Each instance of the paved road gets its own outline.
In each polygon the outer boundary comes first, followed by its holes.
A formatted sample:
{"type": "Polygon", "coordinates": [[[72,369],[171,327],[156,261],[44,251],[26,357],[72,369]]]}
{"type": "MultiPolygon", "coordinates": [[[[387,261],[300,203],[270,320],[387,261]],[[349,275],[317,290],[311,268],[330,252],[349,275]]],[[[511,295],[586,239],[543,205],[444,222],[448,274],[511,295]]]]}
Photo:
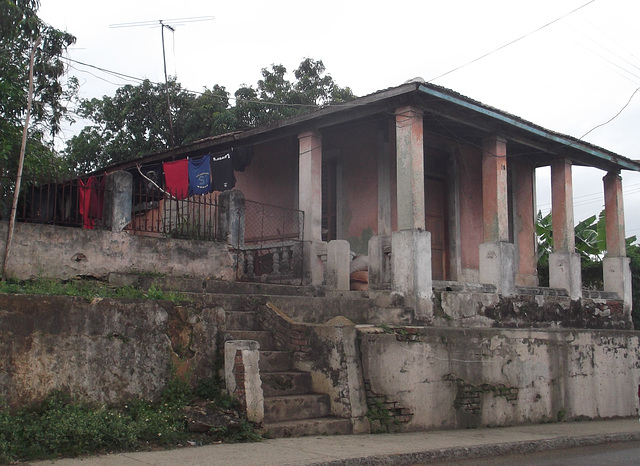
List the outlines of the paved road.
{"type": "Polygon", "coordinates": [[[473,460],[447,461],[427,463],[431,465],[464,466],[495,466],[516,465],[539,466],[627,466],[640,464],[640,441],[633,441],[589,446],[524,454],[509,455],[473,460]]]}

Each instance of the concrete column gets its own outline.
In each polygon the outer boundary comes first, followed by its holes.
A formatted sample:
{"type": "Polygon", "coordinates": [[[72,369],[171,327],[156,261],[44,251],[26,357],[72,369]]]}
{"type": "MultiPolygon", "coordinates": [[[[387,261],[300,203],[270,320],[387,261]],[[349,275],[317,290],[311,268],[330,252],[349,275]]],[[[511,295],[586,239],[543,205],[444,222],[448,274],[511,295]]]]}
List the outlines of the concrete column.
{"type": "Polygon", "coordinates": [[[415,308],[415,317],[418,322],[429,324],[433,321],[431,250],[431,233],[420,229],[393,231],[391,241],[392,290],[402,293],[407,304],[415,308]]]}
{"type": "Polygon", "coordinates": [[[350,245],[348,241],[344,240],[333,240],[328,243],[327,250],[327,283],[330,289],[347,291],[350,290],[350,263],[351,259],[350,252],[350,245]]]}
{"type": "Polygon", "coordinates": [[[122,171],[118,171],[112,173],[107,176],[105,185],[106,193],[104,201],[104,210],[105,224],[114,232],[122,231],[131,220],[133,183],[133,177],[130,172],[122,171]]]}
{"type": "Polygon", "coordinates": [[[513,184],[514,224],[514,236],[516,251],[516,285],[525,286],[538,286],[535,220],[535,174],[534,167],[527,162],[512,164],[514,169],[513,184]]]}
{"type": "Polygon", "coordinates": [[[509,241],[508,208],[506,140],[498,137],[492,137],[483,140],[482,177],[483,212],[484,236],[484,242],[509,241]]]}
{"type": "Polygon", "coordinates": [[[579,299],[582,295],[581,271],[580,256],[575,251],[575,240],[572,187],[572,162],[567,159],[559,159],[551,162],[552,213],[552,222],[554,246],[549,258],[549,275],[550,287],[566,289],[572,299],[579,299]]]}
{"type": "Polygon", "coordinates": [[[304,237],[304,241],[322,241],[322,236],[321,229],[322,219],[322,139],[319,133],[314,131],[308,131],[298,135],[299,143],[299,209],[305,212],[304,237]]]}
{"type": "Polygon", "coordinates": [[[618,172],[610,172],[603,178],[604,186],[606,232],[606,255],[603,261],[603,268],[604,290],[617,293],[619,297],[623,300],[625,313],[630,316],[632,303],[630,259],[626,257],[625,227],[622,184],[622,180],[618,172]]]}
{"type": "Polygon", "coordinates": [[[622,183],[622,179],[618,172],[610,172],[603,178],[604,188],[605,211],[606,233],[606,244],[607,256],[616,257],[626,257],[625,228],[623,198],[622,183]]]}
{"type": "Polygon", "coordinates": [[[515,294],[515,245],[509,242],[509,215],[506,140],[500,137],[491,137],[483,140],[482,174],[483,218],[484,243],[479,246],[479,278],[481,283],[488,283],[496,286],[498,293],[509,296],[515,294]]]}
{"type": "Polygon", "coordinates": [[[220,211],[219,220],[219,231],[218,235],[222,239],[226,238],[228,244],[235,248],[240,248],[244,246],[245,218],[245,201],[244,194],[238,190],[230,190],[221,192],[218,199],[220,211]]]}
{"type": "Polygon", "coordinates": [[[567,159],[560,159],[552,162],[551,167],[552,209],[552,222],[554,246],[554,252],[575,252],[575,241],[572,184],[572,162],[567,159]]]}
{"type": "Polygon", "coordinates": [[[409,106],[397,108],[395,113],[396,117],[397,182],[397,212],[398,230],[412,230],[416,228],[425,229],[424,177],[423,112],[417,108],[409,106]]]}

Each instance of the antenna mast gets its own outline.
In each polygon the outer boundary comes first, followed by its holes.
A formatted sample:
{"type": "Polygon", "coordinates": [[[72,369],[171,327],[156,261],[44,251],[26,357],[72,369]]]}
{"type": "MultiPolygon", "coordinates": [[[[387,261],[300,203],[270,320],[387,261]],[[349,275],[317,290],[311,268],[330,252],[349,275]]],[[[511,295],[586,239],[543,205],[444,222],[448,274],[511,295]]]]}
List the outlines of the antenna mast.
{"type": "Polygon", "coordinates": [[[171,106],[168,82],[164,34],[164,29],[167,28],[173,33],[175,32],[175,26],[181,25],[185,23],[208,21],[215,19],[215,16],[203,16],[197,17],[178,18],[166,20],[147,21],[113,24],[109,26],[112,28],[139,27],[155,27],[159,24],[161,32],[165,86],[170,133],[170,145],[172,148],[175,144],[175,138],[171,112],[171,106]],[[173,23],[173,25],[167,24],[168,22],[173,23]]]}
{"type": "Polygon", "coordinates": [[[164,70],[165,84],[165,90],[166,94],[168,115],[170,131],[170,143],[171,147],[175,147],[175,138],[173,125],[172,121],[171,108],[170,97],[169,92],[165,50],[164,31],[165,27],[171,31],[175,33],[175,28],[169,25],[163,23],[163,20],[159,20],[161,28],[162,47],[163,55],[164,70]]]}

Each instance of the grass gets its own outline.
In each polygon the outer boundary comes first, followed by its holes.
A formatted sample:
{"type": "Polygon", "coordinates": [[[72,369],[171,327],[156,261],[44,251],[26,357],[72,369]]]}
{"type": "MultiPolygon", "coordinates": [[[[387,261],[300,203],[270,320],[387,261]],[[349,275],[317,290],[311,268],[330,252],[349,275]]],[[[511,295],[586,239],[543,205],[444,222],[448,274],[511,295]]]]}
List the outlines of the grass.
{"type": "Polygon", "coordinates": [[[21,294],[37,294],[48,295],[77,296],[91,299],[99,297],[108,298],[127,298],[138,299],[167,300],[177,302],[189,301],[188,296],[182,293],[171,291],[164,291],[155,285],[151,286],[146,292],[138,288],[131,286],[114,287],[102,282],[94,280],[69,280],[63,281],[51,279],[39,278],[31,280],[19,280],[9,279],[5,281],[0,281],[0,293],[21,294]]]}
{"type": "Polygon", "coordinates": [[[254,425],[242,418],[238,426],[232,430],[224,426],[213,429],[207,434],[196,434],[188,431],[184,408],[195,401],[204,401],[207,405],[222,410],[237,409],[236,401],[223,394],[221,381],[216,378],[204,379],[193,389],[182,379],[173,377],[168,383],[159,401],[134,400],[122,406],[110,407],[99,406],[73,399],[69,394],[61,391],[54,391],[42,402],[14,412],[5,407],[0,410],[0,463],[46,459],[112,452],[142,450],[161,447],[174,447],[220,442],[240,442],[260,440],[260,436],[254,432],[254,425]]]}

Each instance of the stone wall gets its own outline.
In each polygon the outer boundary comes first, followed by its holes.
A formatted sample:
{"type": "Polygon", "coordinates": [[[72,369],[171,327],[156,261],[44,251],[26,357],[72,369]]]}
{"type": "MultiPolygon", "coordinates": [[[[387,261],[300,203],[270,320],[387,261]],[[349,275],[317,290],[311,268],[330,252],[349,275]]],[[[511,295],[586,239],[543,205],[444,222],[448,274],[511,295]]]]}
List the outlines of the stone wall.
{"type": "MultiPolygon", "coordinates": [[[[235,278],[233,259],[225,243],[136,236],[125,232],[114,232],[103,230],[89,230],[38,224],[17,223],[15,229],[11,253],[8,263],[8,275],[20,279],[44,277],[67,279],[77,276],[91,276],[103,279],[111,272],[130,273],[148,273],[184,276],[192,276],[231,281],[235,278]]],[[[0,221],[0,248],[5,252],[8,223],[0,221]]]]}
{"type": "Polygon", "coordinates": [[[401,409],[379,416],[396,429],[406,431],[439,428],[461,428],[536,423],[570,419],[604,418],[635,415],[637,411],[637,389],[640,376],[640,332],[604,330],[547,330],[411,328],[385,329],[370,327],[359,330],[363,369],[369,396],[382,401],[378,406],[393,406],[401,409]]]}
{"type": "Polygon", "coordinates": [[[179,305],[166,301],[95,299],[91,301],[76,297],[28,295],[0,295],[0,394],[12,407],[43,399],[53,389],[63,389],[86,399],[100,403],[117,403],[133,398],[156,399],[173,373],[197,379],[213,375],[217,351],[216,346],[218,331],[224,323],[224,311],[218,308],[196,307],[189,304],[179,305]]]}

